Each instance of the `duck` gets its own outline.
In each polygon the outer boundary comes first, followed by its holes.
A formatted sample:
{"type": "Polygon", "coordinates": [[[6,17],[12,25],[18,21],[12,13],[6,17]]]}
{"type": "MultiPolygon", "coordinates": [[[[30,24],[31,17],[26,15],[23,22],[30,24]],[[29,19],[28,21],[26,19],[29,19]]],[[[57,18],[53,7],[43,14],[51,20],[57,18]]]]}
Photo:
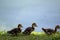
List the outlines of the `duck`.
{"type": "Polygon", "coordinates": [[[36,23],[32,23],[32,26],[31,27],[27,27],[24,31],[23,34],[28,35],[30,35],[35,29],[36,26],[37,28],[37,24],[36,23]]]}
{"type": "Polygon", "coordinates": [[[17,35],[19,33],[21,33],[22,29],[21,28],[23,27],[22,24],[18,24],[18,27],[13,29],[9,31],[7,31],[8,34],[17,35]]]}
{"type": "Polygon", "coordinates": [[[57,32],[57,29],[60,29],[60,26],[58,25],[54,27],[56,28],[55,29],[47,28],[48,29],[42,28],[42,29],[46,34],[50,35],[57,32]]]}

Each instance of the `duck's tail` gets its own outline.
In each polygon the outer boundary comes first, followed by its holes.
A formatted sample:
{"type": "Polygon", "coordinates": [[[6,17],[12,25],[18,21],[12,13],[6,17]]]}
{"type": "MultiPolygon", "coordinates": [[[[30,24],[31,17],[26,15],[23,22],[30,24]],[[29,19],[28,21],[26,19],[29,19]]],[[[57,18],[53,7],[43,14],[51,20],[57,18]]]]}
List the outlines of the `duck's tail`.
{"type": "Polygon", "coordinates": [[[46,29],[42,28],[42,29],[46,34],[46,29]]]}
{"type": "Polygon", "coordinates": [[[6,32],[10,34],[11,32],[12,31],[8,31],[6,32]]]}

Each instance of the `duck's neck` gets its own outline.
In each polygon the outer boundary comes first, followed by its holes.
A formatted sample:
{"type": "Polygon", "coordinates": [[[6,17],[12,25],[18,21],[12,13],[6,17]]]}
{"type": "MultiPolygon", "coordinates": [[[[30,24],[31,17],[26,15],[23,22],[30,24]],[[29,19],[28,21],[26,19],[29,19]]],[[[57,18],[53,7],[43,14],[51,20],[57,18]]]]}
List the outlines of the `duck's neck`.
{"type": "Polygon", "coordinates": [[[21,29],[21,27],[18,27],[18,29],[21,29]]]}
{"type": "Polygon", "coordinates": [[[55,32],[57,32],[57,27],[55,27],[55,32]]]}
{"type": "Polygon", "coordinates": [[[33,28],[34,28],[33,24],[32,27],[33,28]]]}

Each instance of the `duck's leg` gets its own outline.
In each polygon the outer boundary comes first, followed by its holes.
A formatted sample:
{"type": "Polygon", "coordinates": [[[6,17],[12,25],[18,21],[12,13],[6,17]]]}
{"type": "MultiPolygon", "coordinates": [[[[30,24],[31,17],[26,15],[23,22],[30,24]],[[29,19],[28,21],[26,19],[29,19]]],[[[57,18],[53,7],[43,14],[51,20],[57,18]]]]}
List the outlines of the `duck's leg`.
{"type": "Polygon", "coordinates": [[[17,36],[17,32],[15,32],[14,35],[17,36]]]}
{"type": "Polygon", "coordinates": [[[25,35],[29,33],[26,31],[24,31],[23,34],[25,34],[25,35]]]}

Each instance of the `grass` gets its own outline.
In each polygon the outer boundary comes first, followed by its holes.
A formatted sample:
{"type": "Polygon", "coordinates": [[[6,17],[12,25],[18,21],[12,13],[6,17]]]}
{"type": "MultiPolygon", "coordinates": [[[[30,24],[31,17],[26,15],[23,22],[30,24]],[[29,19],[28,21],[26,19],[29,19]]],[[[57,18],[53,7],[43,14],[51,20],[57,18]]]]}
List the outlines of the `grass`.
{"type": "Polygon", "coordinates": [[[15,36],[9,35],[5,32],[0,32],[0,40],[60,40],[60,32],[55,33],[57,34],[47,35],[43,32],[32,32],[31,35],[24,35],[21,33],[17,35],[19,36],[15,36]]]}

